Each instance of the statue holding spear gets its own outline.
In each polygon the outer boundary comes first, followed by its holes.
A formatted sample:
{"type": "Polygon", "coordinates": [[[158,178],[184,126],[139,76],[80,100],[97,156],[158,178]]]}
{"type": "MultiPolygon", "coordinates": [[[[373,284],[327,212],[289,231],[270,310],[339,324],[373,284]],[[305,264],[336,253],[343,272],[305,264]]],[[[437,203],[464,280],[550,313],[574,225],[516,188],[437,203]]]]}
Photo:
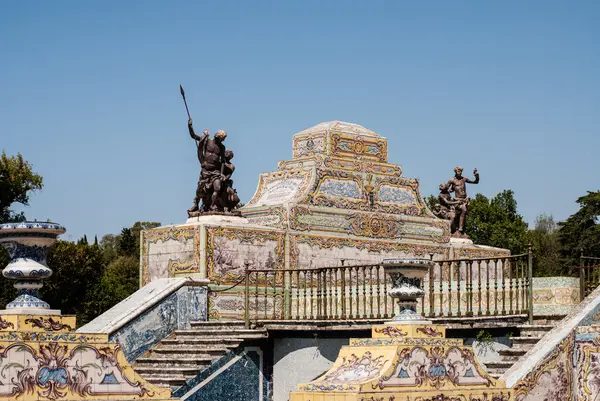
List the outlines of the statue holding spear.
{"type": "Polygon", "coordinates": [[[204,214],[240,214],[231,212],[240,201],[232,186],[233,182],[230,177],[234,169],[231,159],[234,152],[227,152],[223,143],[227,136],[226,131],[220,130],[215,133],[214,138],[210,137],[208,130],[204,130],[202,136],[196,135],[193,126],[193,121],[190,114],[183,88],[180,84],[180,90],[185,104],[188,117],[188,128],[190,136],[196,141],[198,159],[201,166],[201,171],[192,207],[188,211],[188,217],[194,217],[204,214]],[[199,205],[202,200],[202,206],[199,205]]]}

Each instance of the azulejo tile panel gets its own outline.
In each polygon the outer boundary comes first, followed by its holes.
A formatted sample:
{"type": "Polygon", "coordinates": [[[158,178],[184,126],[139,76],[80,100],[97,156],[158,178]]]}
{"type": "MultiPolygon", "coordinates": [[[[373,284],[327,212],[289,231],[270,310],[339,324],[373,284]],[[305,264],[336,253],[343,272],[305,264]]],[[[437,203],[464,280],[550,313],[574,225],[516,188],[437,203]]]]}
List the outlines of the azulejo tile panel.
{"type": "Polygon", "coordinates": [[[358,156],[375,161],[385,163],[387,162],[387,140],[381,137],[371,138],[367,138],[363,136],[355,136],[333,132],[330,134],[331,146],[331,155],[335,156],[350,157],[354,157],[358,156]]]}
{"type": "Polygon", "coordinates": [[[158,388],[148,383],[133,371],[122,352],[119,344],[99,343],[81,343],[62,339],[58,341],[16,341],[12,342],[0,341],[0,399],[13,400],[98,400],[117,399],[121,400],[138,399],[142,400],[151,399],[161,400],[170,399],[170,390],[158,388]]]}
{"type": "Polygon", "coordinates": [[[155,279],[171,277],[178,274],[195,273],[199,272],[200,266],[200,232],[198,226],[171,226],[142,231],[141,243],[142,245],[141,254],[141,280],[142,286],[155,279]]]}
{"type": "Polygon", "coordinates": [[[291,393],[290,401],[320,400],[325,401],[401,400],[405,401],[424,400],[466,400],[512,401],[510,390],[505,388],[504,383],[491,378],[479,365],[471,348],[463,346],[459,339],[444,339],[444,327],[427,324],[413,327],[409,325],[376,326],[373,333],[380,338],[364,339],[351,339],[349,346],[342,347],[337,359],[329,371],[309,383],[299,385],[297,391],[291,393]]]}
{"type": "Polygon", "coordinates": [[[236,228],[208,227],[207,232],[207,256],[208,276],[211,281],[217,284],[235,284],[243,277],[247,262],[250,269],[263,269],[274,270],[283,268],[284,264],[285,240],[285,233],[279,231],[236,228]]]}
{"type": "Polygon", "coordinates": [[[199,286],[184,286],[151,308],[147,310],[110,335],[110,341],[121,344],[125,355],[128,361],[132,362],[169,335],[175,330],[189,328],[192,321],[207,321],[207,287],[199,286]]]}
{"type": "Polygon", "coordinates": [[[563,400],[574,400],[572,392],[572,366],[571,359],[573,354],[574,338],[574,333],[567,337],[531,371],[513,387],[515,401],[563,400]]]}
{"type": "Polygon", "coordinates": [[[290,266],[295,267],[322,267],[339,265],[342,259],[348,264],[376,264],[387,258],[402,257],[428,257],[432,253],[446,258],[449,250],[447,247],[431,245],[381,241],[374,240],[370,241],[350,238],[309,235],[290,235],[290,266]]]}
{"type": "Polygon", "coordinates": [[[325,178],[320,184],[317,190],[318,193],[327,196],[334,197],[339,197],[355,199],[361,199],[362,197],[359,183],[352,179],[341,179],[325,178]]]}
{"type": "Polygon", "coordinates": [[[303,194],[306,190],[312,177],[312,170],[293,169],[293,170],[278,171],[261,175],[259,181],[258,187],[252,199],[248,202],[247,207],[276,205],[283,204],[303,194]]]}
{"type": "Polygon", "coordinates": [[[325,134],[315,134],[317,135],[297,136],[293,137],[293,157],[296,158],[315,155],[316,154],[321,154],[325,153],[326,147],[326,141],[327,139],[325,134]]]}

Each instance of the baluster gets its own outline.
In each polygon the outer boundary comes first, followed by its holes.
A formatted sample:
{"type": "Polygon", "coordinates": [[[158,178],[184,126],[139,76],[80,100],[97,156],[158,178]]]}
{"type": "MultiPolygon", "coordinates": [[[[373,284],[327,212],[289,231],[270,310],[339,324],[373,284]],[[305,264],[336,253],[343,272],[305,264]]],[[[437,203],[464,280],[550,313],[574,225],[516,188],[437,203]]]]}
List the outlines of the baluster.
{"type": "Polygon", "coordinates": [[[457,316],[460,317],[462,316],[461,309],[461,301],[462,303],[461,296],[461,271],[462,263],[460,262],[455,262],[457,269],[457,273],[456,277],[457,283],[457,316]]]}
{"type": "Polygon", "coordinates": [[[506,294],[505,273],[505,267],[506,261],[509,259],[505,258],[504,258],[500,261],[502,262],[501,266],[502,284],[502,292],[501,290],[502,298],[502,315],[506,315],[506,294]]]}
{"type": "MultiPolygon", "coordinates": [[[[420,296],[421,302],[421,316],[425,316],[425,296],[424,294],[421,298],[420,296]]],[[[421,289],[424,293],[425,285],[425,281],[424,276],[423,279],[421,281],[421,289]]]]}
{"type": "Polygon", "coordinates": [[[374,296],[373,287],[374,282],[373,279],[373,265],[369,265],[369,288],[370,308],[370,313],[369,315],[370,319],[373,319],[375,315],[374,316],[373,309],[373,303],[374,305],[373,294],[374,296]]]}
{"type": "Polygon", "coordinates": [[[468,274],[468,285],[467,292],[468,290],[467,298],[468,308],[467,315],[472,317],[474,315],[473,308],[473,270],[472,272],[473,266],[473,262],[468,260],[467,264],[468,274]]]}
{"type": "Polygon", "coordinates": [[[303,273],[303,279],[304,283],[303,290],[303,319],[308,319],[307,297],[307,270],[305,270],[301,273],[303,273]]]}
{"type": "Polygon", "coordinates": [[[267,320],[267,316],[268,304],[267,305],[268,299],[268,279],[267,272],[263,272],[264,278],[263,293],[264,291],[264,320],[267,320]]]}
{"type": "Polygon", "coordinates": [[[356,318],[359,319],[360,317],[360,313],[359,309],[360,305],[360,301],[359,278],[359,266],[356,266],[356,283],[355,287],[356,303],[356,318]]]}
{"type": "Polygon", "coordinates": [[[434,276],[435,264],[429,271],[429,317],[435,317],[434,310],[435,299],[434,294],[434,276]]]}
{"type": "Polygon", "coordinates": [[[367,283],[366,274],[366,266],[362,266],[361,268],[363,273],[363,318],[367,318],[368,317],[367,310],[367,294],[366,287],[367,283]]]}
{"type": "Polygon", "coordinates": [[[521,313],[525,313],[526,309],[526,300],[525,302],[526,286],[527,284],[525,276],[525,264],[523,260],[520,261],[521,275],[521,313]]]}
{"type": "Polygon", "coordinates": [[[334,308],[335,312],[334,313],[334,319],[338,319],[339,318],[338,307],[339,294],[338,279],[338,268],[333,269],[334,275],[334,295],[335,293],[334,308]]]}
{"type": "Polygon", "coordinates": [[[383,269],[384,273],[383,278],[383,285],[384,313],[384,319],[386,319],[389,317],[388,312],[388,301],[387,280],[387,275],[385,275],[385,271],[384,271],[383,266],[380,266],[379,274],[383,269]]]}
{"type": "Polygon", "coordinates": [[[331,317],[331,287],[329,283],[331,278],[330,271],[329,269],[323,269],[323,291],[325,294],[325,302],[324,319],[329,320],[331,317]]]}
{"type": "Polygon", "coordinates": [[[376,264],[375,269],[376,276],[377,290],[376,288],[377,296],[377,314],[376,316],[378,319],[382,317],[381,310],[381,300],[380,298],[381,294],[381,290],[380,285],[381,287],[380,276],[380,266],[376,264]]]}
{"type": "Polygon", "coordinates": [[[310,303],[310,318],[311,320],[315,318],[315,312],[314,307],[315,295],[314,270],[311,269],[310,274],[310,303]]]}
{"type": "Polygon", "coordinates": [[[519,308],[519,296],[521,295],[521,291],[520,287],[521,283],[521,279],[519,277],[519,263],[520,259],[515,259],[514,261],[515,275],[515,314],[517,315],[521,313],[521,311],[519,308]]]}
{"type": "Polygon", "coordinates": [[[295,318],[296,320],[300,320],[299,306],[300,304],[300,287],[299,272],[300,271],[296,270],[291,272],[291,282],[292,288],[294,288],[294,272],[296,276],[295,284],[296,292],[296,313],[295,318]]]}
{"type": "Polygon", "coordinates": [[[256,321],[258,321],[259,316],[258,297],[258,291],[259,273],[257,272],[255,272],[255,311],[256,321]]]}
{"type": "Polygon", "coordinates": [[[523,285],[521,286],[523,293],[523,298],[521,303],[523,310],[522,314],[523,313],[528,313],[527,308],[527,288],[529,284],[529,280],[527,277],[527,260],[523,258],[523,262],[521,265],[523,268],[523,274],[522,272],[523,280],[523,285]]]}
{"type": "Polygon", "coordinates": [[[483,313],[482,312],[482,286],[481,265],[481,261],[477,260],[478,276],[478,305],[479,307],[478,314],[480,317],[483,313]]]}
{"type": "Polygon", "coordinates": [[[498,315],[498,259],[494,259],[493,261],[494,265],[494,315],[498,315]]]}
{"type": "Polygon", "coordinates": [[[490,297],[490,259],[486,260],[486,299],[487,303],[486,308],[486,315],[490,316],[491,312],[490,307],[491,306],[490,297]]]}
{"type": "Polygon", "coordinates": [[[452,276],[453,270],[454,262],[449,262],[448,267],[448,315],[449,317],[453,316],[452,307],[453,309],[452,302],[452,290],[453,274],[452,276]]]}
{"type": "Polygon", "coordinates": [[[276,282],[277,280],[276,273],[274,270],[271,274],[273,275],[273,309],[272,320],[275,320],[276,318],[277,305],[276,304],[278,296],[277,293],[276,282]]]}
{"type": "Polygon", "coordinates": [[[508,269],[509,289],[509,312],[508,310],[509,315],[513,315],[513,285],[512,264],[512,260],[508,258],[507,257],[508,269]]]}
{"type": "Polygon", "coordinates": [[[441,261],[439,265],[440,267],[439,289],[440,308],[439,315],[441,318],[443,315],[443,307],[444,303],[443,296],[443,283],[444,279],[443,270],[444,261],[441,261]]]}
{"type": "Polygon", "coordinates": [[[317,296],[316,300],[317,312],[317,319],[321,320],[323,317],[324,297],[322,283],[322,270],[320,269],[316,271],[316,286],[317,296]]]}
{"type": "Polygon", "coordinates": [[[345,273],[346,273],[344,268],[340,268],[341,274],[341,319],[345,321],[347,317],[346,312],[346,278],[345,273]]]}

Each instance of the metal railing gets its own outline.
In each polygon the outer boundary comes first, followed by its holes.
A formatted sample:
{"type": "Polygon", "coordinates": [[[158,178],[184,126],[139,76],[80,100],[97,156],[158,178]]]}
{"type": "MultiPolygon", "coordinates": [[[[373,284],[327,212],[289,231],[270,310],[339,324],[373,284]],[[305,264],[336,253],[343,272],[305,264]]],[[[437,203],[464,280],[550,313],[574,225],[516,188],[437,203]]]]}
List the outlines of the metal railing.
{"type": "Polygon", "coordinates": [[[579,269],[580,285],[580,302],[586,297],[600,285],[600,257],[593,257],[585,256],[582,254],[580,258],[580,266],[574,266],[579,269]]]}
{"type": "MultiPolygon", "coordinates": [[[[245,270],[244,315],[247,326],[262,320],[313,321],[385,319],[393,317],[398,311],[399,307],[389,295],[392,283],[382,264],[271,270],[245,270]]],[[[431,318],[526,315],[532,320],[532,250],[527,253],[513,256],[481,259],[461,259],[437,261],[422,283],[425,294],[418,306],[422,315],[431,318]]]]}

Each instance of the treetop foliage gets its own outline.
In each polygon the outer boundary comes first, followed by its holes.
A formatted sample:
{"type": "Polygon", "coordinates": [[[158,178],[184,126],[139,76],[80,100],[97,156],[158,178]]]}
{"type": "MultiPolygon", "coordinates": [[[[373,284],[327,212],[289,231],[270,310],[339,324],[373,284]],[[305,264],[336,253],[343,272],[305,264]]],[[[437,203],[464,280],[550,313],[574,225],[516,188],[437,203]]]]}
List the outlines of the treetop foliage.
{"type": "Polygon", "coordinates": [[[15,213],[10,207],[16,203],[26,206],[29,204],[29,198],[31,191],[40,190],[43,186],[43,180],[41,176],[33,171],[31,164],[24,160],[20,153],[15,156],[10,157],[3,151],[0,156],[0,223],[11,221],[22,221],[25,219],[23,213],[15,213]]]}

